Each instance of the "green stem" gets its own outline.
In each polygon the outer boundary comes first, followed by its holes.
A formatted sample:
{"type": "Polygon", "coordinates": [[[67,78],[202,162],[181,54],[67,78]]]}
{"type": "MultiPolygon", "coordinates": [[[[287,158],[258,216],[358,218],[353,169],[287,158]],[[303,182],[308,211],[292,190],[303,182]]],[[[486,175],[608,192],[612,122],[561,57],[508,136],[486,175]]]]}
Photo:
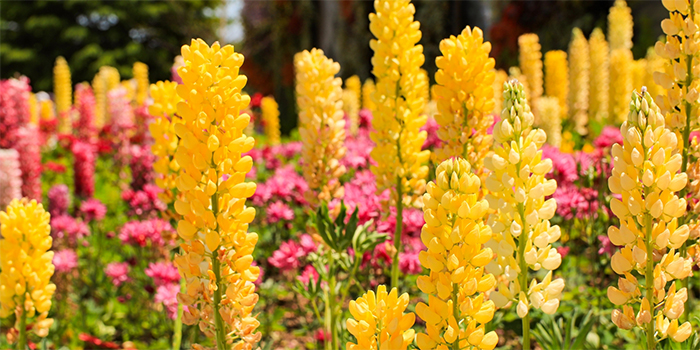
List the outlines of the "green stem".
{"type": "MultiPolygon", "coordinates": [[[[453,315],[458,325],[459,323],[459,318],[460,312],[459,305],[459,284],[453,283],[452,297],[453,307],[453,315]]],[[[460,340],[459,335],[460,330],[456,329],[457,336],[451,347],[454,350],[460,350],[459,344],[460,340]]]]}
{"type": "Polygon", "coordinates": [[[17,350],[25,350],[27,346],[27,333],[26,329],[27,319],[27,313],[24,306],[26,297],[24,297],[21,306],[20,304],[21,309],[21,313],[19,323],[19,339],[17,345],[17,350]]]}
{"type": "Polygon", "coordinates": [[[401,247],[401,240],[403,221],[403,196],[401,176],[397,176],[397,185],[396,189],[397,193],[396,212],[396,221],[394,237],[394,242],[395,253],[394,258],[392,263],[391,276],[391,286],[398,288],[399,270],[399,254],[401,247]]]}
{"type": "MultiPolygon", "coordinates": [[[[529,268],[524,256],[529,234],[527,231],[527,224],[525,218],[523,203],[518,203],[518,210],[520,214],[522,226],[522,231],[518,240],[518,256],[520,271],[518,278],[520,286],[520,291],[527,293],[528,283],[528,274],[529,268]]],[[[530,321],[529,312],[522,318],[523,340],[523,350],[530,350],[530,321]]]]}
{"type": "Polygon", "coordinates": [[[654,333],[655,323],[653,320],[655,306],[653,298],[654,298],[654,288],[653,284],[654,274],[653,248],[652,237],[652,222],[650,213],[645,213],[645,240],[647,253],[646,262],[646,271],[645,282],[646,298],[649,302],[651,317],[652,319],[646,324],[647,350],[654,350],[656,346],[654,333]]]}
{"type": "MultiPolygon", "coordinates": [[[[183,305],[180,303],[178,303],[178,310],[177,317],[174,324],[174,330],[172,342],[172,346],[173,350],[178,350],[181,348],[182,334],[182,319],[184,310],[183,309],[183,305]]],[[[183,292],[185,285],[185,279],[181,279],[180,284],[180,288],[183,292]]]]}
{"type": "MultiPolygon", "coordinates": [[[[682,159],[681,172],[686,173],[687,171],[689,154],[689,138],[691,129],[692,107],[690,103],[685,101],[686,123],[682,133],[682,143],[684,146],[682,154],[682,159]]],[[[693,79],[692,72],[692,56],[688,54],[686,58],[687,64],[687,76],[685,89],[687,94],[693,79]]],[[[687,253],[687,239],[679,249],[680,255],[683,258],[688,258],[687,253]]],[[[681,282],[688,292],[689,290],[689,278],[685,278],[681,282]]],[[[687,191],[687,184],[680,192],[679,197],[681,198],[685,198],[687,191]]],[[[678,225],[680,226],[685,223],[685,216],[678,217],[678,225]]],[[[686,307],[683,312],[683,319],[687,321],[688,319],[688,311],[686,307]]],[[[690,300],[690,292],[688,296],[690,300]]],[[[691,5],[691,11],[693,10],[691,5]]]]}
{"type": "MultiPolygon", "coordinates": [[[[216,345],[218,350],[222,350],[226,349],[226,334],[223,319],[219,311],[222,297],[222,289],[223,285],[221,275],[221,263],[218,256],[218,249],[212,252],[212,269],[216,279],[216,287],[214,291],[214,319],[215,323],[216,345]]],[[[214,217],[218,217],[218,198],[216,193],[211,196],[212,210],[214,217]]],[[[218,231],[218,222],[216,228],[218,231]]]]}

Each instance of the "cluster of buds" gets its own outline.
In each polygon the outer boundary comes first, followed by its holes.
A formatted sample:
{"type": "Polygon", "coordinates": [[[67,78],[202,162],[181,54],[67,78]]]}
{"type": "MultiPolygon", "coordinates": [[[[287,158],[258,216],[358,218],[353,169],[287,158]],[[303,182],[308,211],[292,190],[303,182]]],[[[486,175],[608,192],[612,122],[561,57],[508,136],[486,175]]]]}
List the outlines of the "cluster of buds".
{"type": "Polygon", "coordinates": [[[141,106],[145,103],[148,96],[149,89],[148,66],[141,62],[135,62],[132,69],[134,78],[136,82],[136,86],[135,99],[137,106],[141,106]]]}
{"type": "Polygon", "coordinates": [[[664,117],[647,91],[642,88],[642,94],[633,93],[628,119],[620,126],[625,143],[612,145],[614,168],[608,182],[611,192],[621,195],[621,200],[613,198],[610,205],[612,212],[620,219],[620,227],[611,226],[607,233],[612,243],[623,248],[614,254],[611,260],[612,269],[620,276],[617,288],[612,286],[608,290],[608,297],[615,305],[623,307],[613,311],[612,320],[620,328],[629,329],[640,325],[645,331],[653,349],[655,335],[660,339],[669,337],[678,342],[684,341],[691,334],[691,325],[687,322],[679,326],[678,319],[683,313],[688,291],[684,288],[677,290],[674,281],[686,278],[691,274],[691,260],[682,258],[676,251],[689,237],[688,225],[678,225],[678,219],[684,215],[686,210],[686,201],[675,194],[686,186],[687,174],[678,172],[682,165],[677,136],[665,127],[664,117]],[[634,270],[645,277],[645,283],[641,288],[633,274],[634,270]],[[636,316],[633,305],[639,305],[636,316]],[[641,292],[642,288],[647,292],[644,296],[641,292]],[[654,258],[658,254],[660,259],[654,258]]]}
{"type": "Polygon", "coordinates": [[[557,185],[555,179],[546,180],[545,175],[553,169],[551,159],[542,159],[541,148],[547,137],[544,131],[532,128],[534,118],[521,85],[515,81],[505,84],[503,118],[494,126],[494,154],[485,160],[485,166],[492,172],[484,183],[488,192],[486,199],[494,213],[489,215],[488,222],[493,232],[492,238],[486,245],[496,253],[497,259],[487,264],[487,270],[498,277],[497,290],[489,295],[498,307],[503,307],[510,301],[518,302],[517,315],[523,319],[531,308],[537,308],[548,314],[556,312],[564,285],[563,279],[552,280],[552,271],[561,265],[561,255],[550,245],[557,241],[561,234],[559,226],[552,226],[549,221],[554,215],[557,205],[554,198],[544,199],[555,192],[557,185]],[[536,271],[542,269],[549,270],[545,277],[538,283],[536,279],[529,280],[529,269],[536,271]]]}
{"type": "Polygon", "coordinates": [[[425,182],[429,169],[425,163],[429,160],[430,150],[421,150],[428,133],[420,130],[427,120],[426,116],[422,114],[426,102],[420,93],[425,87],[419,77],[421,67],[425,60],[422,45],[418,45],[421,35],[419,22],[414,21],[415,7],[409,0],[376,0],[375,5],[375,13],[370,13],[370,30],[375,38],[370,41],[370,46],[374,52],[372,60],[374,74],[377,79],[376,90],[372,96],[376,109],[373,116],[371,139],[377,146],[369,153],[376,164],[371,166],[371,171],[375,175],[378,190],[391,189],[393,200],[404,201],[398,194],[405,194],[416,199],[425,191],[425,182]]]}
{"type": "Polygon", "coordinates": [[[591,34],[589,40],[590,64],[590,96],[588,114],[598,122],[607,121],[608,117],[609,103],[609,46],[605,38],[605,35],[600,28],[595,28],[591,34]]]}
{"type": "Polygon", "coordinates": [[[484,42],[482,29],[466,27],[458,37],[452,36],[441,41],[440,48],[442,55],[435,60],[438,70],[435,75],[436,82],[434,94],[437,101],[438,113],[435,118],[440,127],[437,132],[438,137],[443,141],[442,146],[435,150],[434,157],[439,163],[449,158],[458,156],[467,159],[479,175],[483,174],[483,160],[491,149],[492,137],[487,131],[493,124],[492,112],[494,108],[493,95],[494,70],[495,60],[489,57],[491,46],[490,42],[484,42]]]}
{"type": "Polygon", "coordinates": [[[157,174],[155,181],[156,185],[164,190],[158,195],[164,203],[169,204],[173,202],[175,198],[176,182],[177,173],[180,167],[174,157],[176,151],[178,146],[179,140],[175,132],[175,124],[180,123],[181,119],[176,115],[178,103],[182,100],[176,91],[178,85],[176,82],[164,81],[160,81],[150,86],[150,92],[154,102],[149,107],[149,113],[154,117],[154,121],[149,124],[149,131],[154,140],[151,150],[156,159],[153,165],[153,169],[157,174]]]}
{"type": "Polygon", "coordinates": [[[63,57],[59,56],[56,60],[55,65],[53,70],[54,74],[54,92],[56,104],[56,108],[59,119],[58,131],[61,133],[67,134],[71,132],[72,128],[72,122],[70,113],[72,104],[72,91],[71,74],[70,69],[66,61],[63,57]]]}
{"type": "Polygon", "coordinates": [[[609,77],[610,81],[609,88],[609,122],[615,124],[620,124],[626,120],[630,100],[629,97],[629,91],[633,90],[633,80],[631,68],[634,62],[631,50],[624,48],[611,50],[610,57],[610,62],[609,77]]]}
{"type": "Polygon", "coordinates": [[[485,332],[485,324],[492,320],[496,308],[493,301],[485,299],[485,292],[493,289],[496,281],[493,275],[485,272],[485,267],[493,258],[492,249],[482,247],[491,237],[491,228],[482,222],[489,208],[488,202],[480,198],[481,181],[478,176],[472,173],[470,164],[464,158],[451,158],[441,163],[436,170],[436,182],[430,182],[427,186],[427,193],[423,196],[425,224],[422,229],[421,240],[429,249],[420,252],[419,257],[422,266],[429,271],[429,275],[418,277],[417,284],[420,290],[429,296],[428,304],[418,303],[416,309],[418,316],[426,322],[426,333],[417,334],[417,344],[421,350],[445,348],[469,348],[489,350],[494,348],[499,340],[495,332],[485,332]]]}
{"type": "Polygon", "coordinates": [[[405,313],[407,307],[409,303],[409,295],[405,293],[399,296],[396,287],[388,293],[385,285],[379,285],[376,294],[370,290],[356,300],[351,300],[349,304],[349,310],[352,316],[346,323],[348,331],[356,338],[356,343],[348,342],[346,346],[347,350],[367,350],[388,349],[405,350],[413,342],[415,333],[412,327],[415,321],[415,314],[411,312],[405,313]]]}
{"type": "Polygon", "coordinates": [[[624,0],[616,0],[612,8],[610,8],[608,18],[608,38],[610,45],[610,50],[621,49],[631,50],[633,46],[632,40],[633,34],[633,19],[630,8],[629,8],[624,0]]]}
{"type": "Polygon", "coordinates": [[[43,209],[42,205],[34,200],[28,201],[15,199],[9,205],[5,211],[0,211],[0,230],[2,237],[0,244],[0,318],[8,317],[13,312],[16,316],[15,330],[20,334],[20,346],[26,346],[26,331],[29,319],[36,317],[31,324],[32,331],[40,337],[46,337],[54,320],[47,317],[52,304],[52,299],[56,286],[50,280],[54,273],[52,242],[49,223],[50,215],[43,209]]]}
{"type": "Polygon", "coordinates": [[[553,50],[545,53],[544,61],[545,77],[545,92],[546,96],[555,97],[559,103],[560,109],[560,118],[565,120],[568,115],[568,100],[567,102],[569,91],[569,74],[567,58],[567,53],[560,50],[553,50]]]}
{"type": "Polygon", "coordinates": [[[581,134],[587,134],[589,98],[589,82],[590,60],[589,45],[582,31],[578,28],[574,28],[572,32],[572,39],[569,45],[569,80],[571,87],[569,93],[569,108],[576,131],[581,134]]]}
{"type": "Polygon", "coordinates": [[[279,118],[280,114],[278,105],[273,96],[262,97],[260,105],[264,124],[264,129],[268,142],[272,145],[280,145],[280,127],[279,118]]]}
{"type": "Polygon", "coordinates": [[[197,324],[206,335],[216,338],[217,348],[250,349],[260,340],[261,334],[255,331],[260,324],[251,313],[258,299],[254,284],[260,273],[259,267],[252,265],[252,254],[258,239],[258,234],[248,232],[248,227],[255,217],[255,209],[246,205],[246,199],[253,195],[257,185],[244,181],[253,164],[251,156],[241,156],[253,148],[255,140],[243,133],[250,120],[250,115],[239,113],[250,103],[250,97],[241,93],[248,79],[238,73],[244,59],[231,45],[221,47],[217,41],[210,47],[200,38],[181,48],[185,64],[177,70],[184,83],[175,88],[182,101],[177,104],[177,113],[183,120],[173,126],[180,140],[174,157],[181,168],[176,182],[180,195],[173,205],[182,218],[177,225],[177,231],[182,240],[182,255],[176,255],[174,261],[186,283],[184,291],[178,294],[178,300],[188,308],[182,318],[184,324],[197,324]]]}
{"type": "Polygon", "coordinates": [[[531,33],[522,35],[518,38],[519,50],[519,67],[527,82],[527,96],[532,101],[536,101],[543,93],[543,66],[541,48],[537,34],[531,33]]]}

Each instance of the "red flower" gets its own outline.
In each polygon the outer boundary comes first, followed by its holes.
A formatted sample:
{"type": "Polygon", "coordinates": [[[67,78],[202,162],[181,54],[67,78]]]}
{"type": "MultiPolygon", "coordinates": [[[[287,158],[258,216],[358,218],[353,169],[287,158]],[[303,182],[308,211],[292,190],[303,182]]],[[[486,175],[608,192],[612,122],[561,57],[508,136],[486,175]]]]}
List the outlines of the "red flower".
{"type": "Polygon", "coordinates": [[[260,93],[255,93],[252,97],[250,102],[251,108],[259,108],[261,104],[261,99],[262,101],[263,95],[260,93]]]}
{"type": "Polygon", "coordinates": [[[120,349],[119,345],[113,342],[107,342],[103,341],[96,337],[85,333],[81,333],[79,336],[79,339],[84,342],[88,345],[92,345],[103,348],[112,349],[120,349]]]}
{"type": "Polygon", "coordinates": [[[44,169],[48,170],[55,173],[64,173],[66,169],[66,166],[57,162],[49,161],[48,162],[44,164],[44,169]]]}

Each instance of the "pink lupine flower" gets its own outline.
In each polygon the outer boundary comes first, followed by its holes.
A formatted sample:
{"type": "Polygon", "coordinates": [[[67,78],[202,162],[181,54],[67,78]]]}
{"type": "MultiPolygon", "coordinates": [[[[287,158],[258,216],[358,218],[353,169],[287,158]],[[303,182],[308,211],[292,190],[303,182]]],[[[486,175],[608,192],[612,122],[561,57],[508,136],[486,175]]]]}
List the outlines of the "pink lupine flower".
{"type": "Polygon", "coordinates": [[[76,108],[79,116],[75,124],[74,129],[78,137],[85,140],[89,140],[93,138],[97,131],[94,124],[95,112],[95,98],[92,89],[89,84],[81,83],[76,86],[75,93],[76,108]]]}
{"type": "Polygon", "coordinates": [[[601,255],[605,254],[611,257],[614,253],[616,248],[614,244],[612,244],[612,243],[607,235],[598,235],[597,238],[601,243],[601,245],[598,251],[598,254],[601,255]]]}
{"type": "Polygon", "coordinates": [[[439,124],[436,121],[432,116],[428,116],[426,123],[420,130],[422,131],[426,131],[428,136],[422,147],[423,150],[428,149],[432,149],[441,146],[442,142],[438,136],[437,132],[439,128],[439,124]]]}
{"type": "Polygon", "coordinates": [[[373,116],[371,110],[364,108],[366,109],[361,109],[358,114],[359,118],[359,127],[362,128],[367,129],[371,127],[372,119],[373,121],[373,116]]]}
{"type": "Polygon", "coordinates": [[[600,135],[593,141],[593,145],[598,148],[611,148],[614,143],[623,144],[623,137],[619,129],[615,127],[611,126],[605,126],[602,131],[600,135]]]}
{"type": "Polygon", "coordinates": [[[141,247],[145,247],[148,245],[158,247],[164,246],[165,244],[164,235],[171,236],[174,231],[171,225],[166,220],[158,219],[150,219],[143,221],[135,221],[127,222],[121,229],[118,237],[124,244],[137,245],[141,247]]]}
{"type": "Polygon", "coordinates": [[[370,154],[371,150],[374,148],[374,144],[367,133],[358,133],[358,136],[350,136],[345,139],[346,152],[345,157],[341,159],[341,164],[350,169],[356,169],[369,168],[370,164],[374,164],[370,154]]]}
{"type": "Polygon", "coordinates": [[[61,215],[66,215],[68,211],[70,204],[70,195],[68,186],[64,184],[59,184],[54,186],[48,191],[47,195],[49,202],[49,212],[52,218],[53,217],[61,215]]]}
{"type": "Polygon", "coordinates": [[[139,216],[151,213],[152,212],[163,211],[167,209],[167,205],[163,201],[159,199],[158,195],[162,192],[162,189],[153,184],[145,184],[142,190],[136,191],[129,189],[122,192],[122,199],[128,203],[130,208],[129,214],[139,216]]]}
{"type": "Polygon", "coordinates": [[[251,198],[253,205],[261,207],[274,200],[280,200],[287,203],[291,202],[302,205],[307,203],[303,195],[308,189],[308,185],[302,176],[296,172],[292,166],[286,166],[277,169],[272,177],[269,178],[266,182],[258,184],[255,194],[251,198]]]}
{"type": "Polygon", "coordinates": [[[94,220],[101,221],[105,217],[107,210],[106,206],[100,201],[94,198],[90,198],[81,204],[80,210],[84,217],[86,221],[90,222],[94,220]]]}
{"type": "Polygon", "coordinates": [[[420,236],[422,228],[425,223],[423,213],[420,209],[409,208],[403,211],[403,232],[408,235],[413,236],[420,236]]]}
{"type": "Polygon", "coordinates": [[[344,185],[344,191],[345,193],[344,202],[348,209],[348,213],[352,213],[358,207],[358,215],[359,223],[363,224],[370,220],[375,220],[375,222],[381,217],[382,209],[382,202],[388,200],[389,194],[387,189],[377,196],[376,191],[376,183],[374,175],[368,170],[362,170],[355,173],[355,177],[344,185]]]}
{"type": "Polygon", "coordinates": [[[178,310],[178,306],[177,295],[180,291],[180,284],[171,283],[158,286],[154,298],[154,302],[158,303],[162,303],[165,308],[167,312],[169,317],[173,320],[177,318],[178,310]]]}
{"type": "Polygon", "coordinates": [[[4,210],[11,201],[22,197],[22,182],[19,158],[19,153],[13,149],[0,149],[0,210],[4,210]]]}
{"type": "Polygon", "coordinates": [[[400,252],[399,255],[399,268],[403,274],[419,274],[423,271],[418,257],[418,253],[414,252],[400,252]]]}
{"type": "Polygon", "coordinates": [[[22,173],[22,195],[30,199],[41,201],[42,197],[41,178],[42,167],[41,160],[41,136],[36,126],[28,124],[17,129],[16,134],[17,138],[13,148],[20,154],[19,160],[22,173]]]}
{"type": "Polygon", "coordinates": [[[291,240],[281,244],[279,249],[275,251],[268,261],[271,265],[276,267],[283,271],[289,271],[298,268],[301,264],[300,259],[306,255],[302,246],[291,240]]]}
{"type": "Polygon", "coordinates": [[[94,179],[96,155],[96,149],[94,145],[90,143],[81,141],[75,141],[71,147],[74,157],[74,183],[76,197],[91,198],[94,193],[94,179]]]}
{"type": "Polygon", "coordinates": [[[70,245],[74,245],[78,240],[90,234],[89,226],[84,222],[67,215],[58,215],[60,216],[51,217],[50,222],[52,236],[58,240],[62,240],[65,239],[70,245]]]}
{"type": "Polygon", "coordinates": [[[300,245],[303,251],[304,251],[304,255],[307,255],[313,252],[316,252],[317,248],[317,246],[310,234],[302,234],[300,237],[300,245]]]}
{"type": "Polygon", "coordinates": [[[180,276],[178,271],[174,264],[170,262],[157,262],[155,263],[149,263],[149,264],[145,271],[145,274],[153,279],[156,286],[162,286],[162,285],[178,283],[180,280],[180,276]]]}
{"type": "Polygon", "coordinates": [[[141,190],[147,183],[152,183],[155,176],[153,169],[153,164],[155,157],[150,150],[150,146],[144,145],[132,145],[130,148],[130,164],[132,176],[131,188],[134,190],[141,190]]]}
{"type": "Polygon", "coordinates": [[[135,127],[133,110],[130,102],[127,96],[127,89],[121,86],[109,91],[107,95],[108,105],[108,109],[111,120],[111,123],[114,128],[119,131],[128,130],[135,127]]]}
{"type": "Polygon", "coordinates": [[[268,206],[267,211],[267,218],[270,223],[275,223],[281,220],[290,221],[294,219],[294,212],[289,206],[284,203],[280,201],[276,201],[268,206]]]}
{"type": "Polygon", "coordinates": [[[24,76],[18,79],[14,79],[0,80],[0,118],[0,149],[6,149],[13,148],[17,138],[16,131],[19,128],[29,122],[29,105],[28,100],[31,89],[28,78],[24,76]]]}
{"type": "Polygon", "coordinates": [[[548,158],[552,160],[553,165],[553,169],[550,177],[556,180],[558,185],[570,184],[578,179],[578,175],[577,164],[572,154],[562,153],[556,148],[545,144],[542,149],[542,158],[548,158]]]}
{"type": "Polygon", "coordinates": [[[64,273],[70,272],[78,266],[78,259],[77,255],[74,250],[68,249],[57,251],[54,254],[53,261],[52,261],[55,267],[55,271],[59,272],[64,273]]]}
{"type": "Polygon", "coordinates": [[[105,274],[110,278],[113,285],[117,287],[126,282],[130,280],[128,275],[129,271],[129,264],[125,262],[120,263],[116,262],[108,264],[104,270],[105,274]]]}
{"type": "Polygon", "coordinates": [[[313,281],[314,285],[318,281],[319,275],[315,268],[311,265],[306,265],[308,266],[305,266],[300,276],[297,276],[297,279],[304,285],[308,285],[309,281],[313,281]]]}

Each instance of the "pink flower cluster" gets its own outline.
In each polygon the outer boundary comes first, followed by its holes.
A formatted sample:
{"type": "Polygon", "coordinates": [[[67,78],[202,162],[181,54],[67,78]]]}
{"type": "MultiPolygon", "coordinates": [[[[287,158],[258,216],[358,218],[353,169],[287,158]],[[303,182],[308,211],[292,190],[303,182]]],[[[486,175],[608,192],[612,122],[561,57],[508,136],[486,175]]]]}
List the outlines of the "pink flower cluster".
{"type": "Polygon", "coordinates": [[[438,128],[439,130],[439,125],[433,117],[429,116],[427,119],[426,124],[419,130],[426,131],[428,136],[422,147],[423,150],[428,149],[432,149],[442,146],[442,141],[437,134],[438,128]]]}
{"type": "Polygon", "coordinates": [[[270,223],[276,223],[282,220],[286,221],[290,221],[294,219],[294,211],[286,204],[278,200],[268,206],[266,210],[267,220],[270,223]]]}
{"type": "Polygon", "coordinates": [[[357,136],[350,136],[346,138],[345,145],[347,150],[345,156],[340,162],[348,169],[364,169],[369,168],[370,164],[374,164],[370,156],[370,151],[374,148],[374,144],[369,137],[368,133],[364,129],[360,129],[357,136]]]}
{"type": "Polygon", "coordinates": [[[311,265],[306,265],[303,270],[300,276],[297,276],[297,279],[305,286],[309,284],[309,281],[313,281],[314,285],[318,280],[320,276],[319,275],[315,268],[311,265]]]}
{"type": "Polygon", "coordinates": [[[14,199],[22,198],[21,186],[22,188],[22,182],[19,158],[19,153],[13,149],[0,149],[0,210],[4,210],[7,205],[14,199]]]}
{"type": "Polygon", "coordinates": [[[553,166],[551,177],[557,181],[557,184],[568,183],[572,183],[578,180],[578,175],[577,164],[572,154],[564,153],[560,152],[558,148],[547,145],[544,145],[542,149],[542,159],[547,158],[551,159],[553,166]]]}
{"type": "Polygon", "coordinates": [[[178,283],[180,280],[180,276],[178,271],[176,267],[170,262],[159,262],[155,263],[150,263],[146,269],[145,274],[153,279],[156,286],[160,286],[168,284],[178,283]]]}
{"type": "Polygon", "coordinates": [[[29,122],[29,105],[28,100],[31,89],[28,78],[24,76],[18,79],[14,79],[0,80],[0,118],[0,147],[5,149],[13,147],[17,138],[16,131],[19,128],[29,122]]]}
{"type": "Polygon", "coordinates": [[[143,189],[137,191],[130,189],[128,189],[122,192],[122,199],[128,203],[130,208],[129,214],[140,216],[158,211],[163,211],[167,209],[167,205],[157,197],[163,190],[153,184],[144,184],[143,189]]]}
{"type": "Polygon", "coordinates": [[[358,214],[359,221],[361,225],[370,220],[376,221],[380,218],[382,209],[382,202],[386,202],[389,198],[389,192],[385,191],[378,195],[376,193],[376,183],[374,175],[368,170],[361,170],[356,173],[354,177],[349,182],[345,183],[344,188],[345,195],[344,202],[348,208],[348,212],[351,213],[359,207],[358,214]]]}
{"type": "Polygon", "coordinates": [[[94,124],[95,114],[95,97],[92,89],[89,84],[77,84],[75,91],[76,108],[79,116],[77,121],[75,122],[74,129],[78,137],[84,140],[91,140],[95,135],[97,130],[94,124]]]}
{"type": "Polygon", "coordinates": [[[65,239],[69,245],[73,245],[80,239],[91,234],[88,225],[84,222],[76,219],[68,215],[58,215],[60,216],[51,217],[50,224],[53,237],[59,240],[65,239]]]}
{"type": "Polygon", "coordinates": [[[130,280],[128,275],[129,271],[129,267],[128,263],[124,262],[120,263],[114,262],[108,264],[104,270],[105,274],[110,278],[113,285],[117,287],[126,282],[130,280]]]}
{"type": "Polygon", "coordinates": [[[624,140],[619,129],[615,127],[611,126],[605,126],[602,131],[600,135],[594,140],[593,145],[598,148],[611,148],[615,143],[622,144],[624,140]]]}
{"type": "Polygon", "coordinates": [[[137,191],[141,190],[147,184],[152,183],[154,178],[153,163],[155,158],[148,145],[132,145],[130,148],[130,165],[132,177],[131,188],[137,191]]]}
{"type": "Polygon", "coordinates": [[[72,146],[71,149],[74,156],[74,184],[76,197],[89,198],[93,196],[94,192],[94,180],[96,156],[96,148],[92,143],[81,141],[75,141],[72,146]]]}
{"type": "Polygon", "coordinates": [[[161,247],[165,245],[164,235],[172,235],[174,231],[171,225],[166,220],[158,219],[151,219],[143,221],[132,221],[128,222],[122,227],[118,236],[119,238],[124,244],[137,245],[141,247],[145,247],[148,245],[157,247],[161,247]]]}
{"type": "Polygon", "coordinates": [[[257,185],[255,194],[251,197],[252,203],[256,206],[262,207],[274,200],[280,200],[286,203],[292,202],[299,205],[307,204],[303,194],[308,190],[308,186],[303,177],[296,172],[292,166],[285,166],[277,169],[272,177],[265,182],[257,185]]]}
{"type": "Polygon", "coordinates": [[[253,149],[249,152],[247,154],[251,156],[256,163],[262,161],[265,165],[266,168],[270,170],[278,168],[292,160],[301,153],[301,142],[296,141],[284,144],[271,146],[266,146],[261,149],[253,149]]]}
{"type": "Polygon", "coordinates": [[[123,87],[117,87],[117,88],[110,90],[107,95],[108,103],[108,109],[113,129],[119,133],[134,128],[134,113],[127,95],[127,90],[123,87]]]}
{"type": "Polygon", "coordinates": [[[178,310],[178,306],[177,295],[180,291],[180,285],[178,284],[171,283],[158,286],[154,298],[154,302],[158,303],[162,303],[164,307],[165,307],[169,317],[174,320],[177,318],[178,310]]]}
{"type": "Polygon", "coordinates": [[[287,271],[299,268],[301,265],[301,260],[309,254],[316,251],[317,247],[311,236],[307,234],[303,234],[300,238],[300,242],[298,243],[292,240],[287,241],[282,243],[279,249],[275,251],[268,261],[271,265],[276,267],[282,271],[287,271]]]}
{"type": "Polygon", "coordinates": [[[20,168],[22,172],[22,195],[30,199],[41,201],[42,197],[41,178],[42,167],[41,160],[41,136],[37,127],[28,124],[16,130],[16,137],[14,147],[20,154],[20,168]]]}
{"type": "Polygon", "coordinates": [[[65,215],[68,213],[68,209],[70,205],[70,195],[68,186],[64,184],[59,184],[54,186],[48,191],[47,195],[49,202],[49,212],[52,217],[61,215],[65,215]]]}
{"type": "Polygon", "coordinates": [[[94,198],[90,198],[82,203],[80,207],[80,211],[87,222],[94,221],[92,220],[101,221],[105,217],[107,210],[106,206],[100,201],[94,198]]]}
{"type": "Polygon", "coordinates": [[[54,252],[53,263],[57,272],[66,273],[71,271],[78,266],[78,259],[77,255],[75,251],[70,249],[65,249],[54,252]]]}

